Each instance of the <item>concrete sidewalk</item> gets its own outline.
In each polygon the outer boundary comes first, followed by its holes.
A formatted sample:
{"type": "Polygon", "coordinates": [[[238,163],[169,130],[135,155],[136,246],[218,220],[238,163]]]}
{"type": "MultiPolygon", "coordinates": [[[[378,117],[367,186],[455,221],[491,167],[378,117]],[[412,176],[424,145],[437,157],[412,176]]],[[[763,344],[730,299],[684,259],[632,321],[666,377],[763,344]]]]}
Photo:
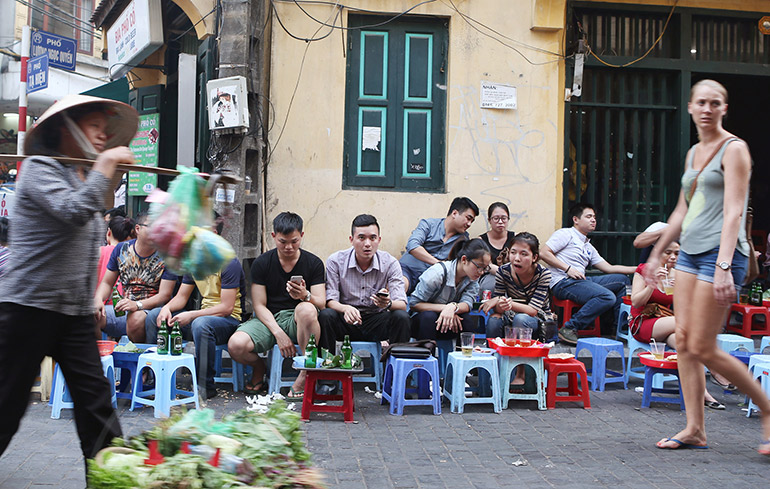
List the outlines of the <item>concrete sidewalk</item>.
{"type": "MultiPolygon", "coordinates": [[[[451,414],[445,402],[442,416],[434,416],[429,407],[406,407],[404,416],[389,416],[387,407],[356,383],[354,424],[343,424],[341,414],[313,414],[305,427],[309,447],[330,488],[425,488],[448,487],[506,488],[515,486],[570,488],[594,487],[687,488],[728,485],[735,487],[766,487],[770,470],[770,459],[755,452],[761,435],[759,417],[746,418],[739,405],[744,396],[725,394],[709,383],[709,390],[728,407],[726,411],[705,410],[710,450],[658,450],[654,444],[662,437],[672,436],[685,425],[685,415],[674,405],[652,403],[651,409],[640,409],[641,395],[632,389],[642,383],[633,380],[625,391],[620,384],[609,384],[605,392],[591,392],[592,409],[586,410],[575,403],[557,404],[556,410],[538,411],[535,401],[514,401],[500,414],[494,414],[491,405],[468,405],[464,414],[451,414]]],[[[52,488],[84,488],[83,464],[71,410],[63,411],[61,420],[50,419],[50,406],[31,401],[21,427],[5,454],[0,459],[0,489],[52,488]]],[[[129,412],[127,401],[119,401],[119,414],[125,435],[134,435],[152,426],[156,421],[150,409],[129,412]]],[[[220,396],[207,403],[220,416],[248,406],[243,395],[220,389],[220,396]]]]}

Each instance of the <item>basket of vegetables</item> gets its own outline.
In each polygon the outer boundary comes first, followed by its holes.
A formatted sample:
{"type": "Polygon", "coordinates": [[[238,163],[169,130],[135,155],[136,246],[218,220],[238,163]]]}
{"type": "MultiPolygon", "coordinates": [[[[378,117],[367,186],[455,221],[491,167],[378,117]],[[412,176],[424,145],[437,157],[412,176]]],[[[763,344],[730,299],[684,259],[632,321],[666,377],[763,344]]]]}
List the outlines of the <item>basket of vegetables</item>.
{"type": "Polygon", "coordinates": [[[264,414],[243,410],[224,417],[221,421],[214,421],[214,411],[209,409],[195,410],[163,420],[152,429],[127,441],[115,439],[112,446],[104,449],[89,463],[88,487],[98,489],[153,489],[276,488],[302,488],[315,489],[324,487],[320,473],[310,465],[310,454],[305,447],[298,414],[287,409],[284,401],[275,401],[264,414]]]}

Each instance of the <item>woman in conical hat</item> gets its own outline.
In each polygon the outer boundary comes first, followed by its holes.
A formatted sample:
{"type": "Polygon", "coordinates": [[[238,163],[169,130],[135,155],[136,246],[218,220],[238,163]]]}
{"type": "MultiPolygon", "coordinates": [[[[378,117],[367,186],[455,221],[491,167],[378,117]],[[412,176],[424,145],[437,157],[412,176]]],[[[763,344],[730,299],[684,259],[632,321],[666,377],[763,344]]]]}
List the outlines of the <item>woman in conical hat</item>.
{"type": "Polygon", "coordinates": [[[91,458],[114,437],[121,435],[121,429],[111,403],[110,386],[103,373],[94,335],[93,298],[100,244],[104,233],[101,212],[117,163],[134,163],[133,153],[126,147],[136,131],[139,119],[136,111],[126,104],[99,98],[77,95],[65,97],[47,110],[27,135],[24,148],[29,156],[23,163],[16,188],[14,224],[10,231],[9,246],[13,252],[0,285],[0,414],[0,455],[4,452],[16,430],[25,411],[30,391],[44,356],[52,356],[64,374],[74,402],[74,415],[85,459],[91,458]],[[95,158],[96,162],[89,171],[56,161],[56,156],[95,158]]]}

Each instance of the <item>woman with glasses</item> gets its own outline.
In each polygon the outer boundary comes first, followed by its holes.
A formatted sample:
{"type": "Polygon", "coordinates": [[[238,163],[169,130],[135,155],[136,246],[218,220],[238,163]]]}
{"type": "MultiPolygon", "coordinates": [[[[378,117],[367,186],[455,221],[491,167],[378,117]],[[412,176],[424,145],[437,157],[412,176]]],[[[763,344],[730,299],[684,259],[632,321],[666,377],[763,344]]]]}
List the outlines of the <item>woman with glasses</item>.
{"type": "Polygon", "coordinates": [[[510,219],[510,215],[509,210],[506,204],[501,202],[494,202],[489,207],[487,213],[489,226],[489,230],[479,236],[485,243],[488,247],[491,253],[492,261],[490,267],[490,272],[483,275],[479,282],[480,290],[493,290],[495,286],[495,275],[499,266],[507,262],[507,252],[516,233],[507,229],[510,219]]]}
{"type": "Polygon", "coordinates": [[[415,290],[409,298],[409,304],[412,317],[412,337],[419,339],[454,339],[463,329],[463,325],[479,290],[478,279],[490,269],[491,255],[488,247],[480,238],[458,241],[450,252],[448,261],[436,263],[421,275],[415,290]]]}

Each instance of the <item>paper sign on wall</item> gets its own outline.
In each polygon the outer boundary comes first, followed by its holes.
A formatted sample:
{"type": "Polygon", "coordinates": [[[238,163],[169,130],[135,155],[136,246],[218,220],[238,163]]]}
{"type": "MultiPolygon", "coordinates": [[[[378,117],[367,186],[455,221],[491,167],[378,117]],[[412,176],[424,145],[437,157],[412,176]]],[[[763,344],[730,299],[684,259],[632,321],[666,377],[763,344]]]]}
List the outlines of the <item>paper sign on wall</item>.
{"type": "Polygon", "coordinates": [[[517,109],[517,101],[516,88],[512,86],[503,84],[490,82],[482,80],[480,92],[480,107],[488,109],[517,109]]]}

